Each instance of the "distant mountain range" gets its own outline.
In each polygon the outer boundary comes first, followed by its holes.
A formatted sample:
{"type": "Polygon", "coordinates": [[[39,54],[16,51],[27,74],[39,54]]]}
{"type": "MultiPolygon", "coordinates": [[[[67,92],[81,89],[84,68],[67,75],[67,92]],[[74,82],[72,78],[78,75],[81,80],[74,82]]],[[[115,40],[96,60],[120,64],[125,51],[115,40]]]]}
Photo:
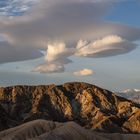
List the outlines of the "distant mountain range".
{"type": "Polygon", "coordinates": [[[121,97],[114,93],[91,84],[76,82],[68,83],[61,85],[24,86],[17,86],[2,88],[0,88],[0,140],[26,140],[30,139],[35,140],[69,140],[73,138],[73,140],[94,140],[94,138],[97,140],[126,140],[130,139],[136,140],[140,139],[140,135],[125,135],[125,133],[140,133],[140,105],[122,97],[121,97]],[[118,134],[111,134],[107,135],[104,133],[120,133],[118,134]]]}
{"type": "Polygon", "coordinates": [[[117,94],[119,95],[126,98],[130,100],[132,100],[137,103],[140,103],[140,89],[129,89],[125,90],[117,94]]]}

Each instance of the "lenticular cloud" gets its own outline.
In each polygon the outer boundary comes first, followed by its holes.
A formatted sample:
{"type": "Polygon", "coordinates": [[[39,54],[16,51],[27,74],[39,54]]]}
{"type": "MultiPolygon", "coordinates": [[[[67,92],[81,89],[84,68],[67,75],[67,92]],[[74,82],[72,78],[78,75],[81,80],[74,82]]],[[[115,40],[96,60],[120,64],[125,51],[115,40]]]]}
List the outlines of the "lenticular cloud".
{"type": "Polygon", "coordinates": [[[97,40],[93,42],[89,42],[80,40],[79,42],[78,42],[76,55],[80,56],[91,57],[106,57],[113,56],[121,54],[127,53],[133,50],[134,49],[135,49],[136,44],[133,43],[121,38],[121,37],[115,35],[112,35],[105,37],[101,39],[97,40]]]}
{"type": "Polygon", "coordinates": [[[93,58],[98,57],[106,57],[118,55],[127,53],[135,49],[137,45],[133,42],[140,39],[140,30],[129,26],[111,22],[103,20],[103,18],[112,5],[111,0],[104,1],[100,0],[73,0],[69,1],[65,0],[41,0],[38,5],[29,10],[26,14],[22,16],[10,17],[0,17],[0,35],[2,39],[0,42],[0,63],[4,63],[11,62],[27,60],[33,59],[44,56],[45,62],[33,70],[34,71],[44,73],[63,72],[65,69],[65,65],[72,62],[69,57],[74,55],[78,57],[89,57],[93,58]],[[38,50],[42,50],[46,53],[42,53],[38,50]]]}

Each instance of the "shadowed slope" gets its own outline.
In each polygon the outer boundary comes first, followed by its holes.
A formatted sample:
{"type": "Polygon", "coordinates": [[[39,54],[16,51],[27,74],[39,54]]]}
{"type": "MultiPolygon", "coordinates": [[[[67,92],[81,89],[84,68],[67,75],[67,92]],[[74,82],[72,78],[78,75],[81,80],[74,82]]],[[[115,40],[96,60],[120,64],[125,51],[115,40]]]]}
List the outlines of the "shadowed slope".
{"type": "Polygon", "coordinates": [[[138,140],[140,139],[140,135],[130,134],[111,134],[99,133],[89,130],[87,130],[85,129],[73,122],[61,123],[52,122],[43,120],[38,120],[27,123],[23,124],[23,125],[0,132],[0,136],[1,140],[113,140],[138,140]]]}

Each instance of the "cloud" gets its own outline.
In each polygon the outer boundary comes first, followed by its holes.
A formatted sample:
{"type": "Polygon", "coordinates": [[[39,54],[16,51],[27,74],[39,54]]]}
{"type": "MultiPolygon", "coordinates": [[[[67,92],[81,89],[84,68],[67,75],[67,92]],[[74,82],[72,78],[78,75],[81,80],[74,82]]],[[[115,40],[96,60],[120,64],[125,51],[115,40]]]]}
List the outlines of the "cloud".
{"type": "Polygon", "coordinates": [[[93,42],[89,42],[81,40],[80,40],[77,45],[77,50],[76,55],[80,56],[89,57],[106,57],[118,55],[130,52],[136,48],[136,44],[133,43],[124,39],[123,39],[120,37],[116,35],[109,35],[111,36],[107,36],[101,39],[97,40],[93,42]]]}
{"type": "Polygon", "coordinates": [[[45,61],[47,61],[43,64],[36,67],[33,71],[33,72],[48,73],[59,73],[64,72],[65,68],[63,67],[67,64],[72,63],[72,61],[67,58],[75,53],[75,49],[73,48],[66,47],[66,44],[62,42],[54,42],[49,44],[48,43],[48,47],[46,53],[44,54],[45,56],[45,61]]]}
{"type": "Polygon", "coordinates": [[[18,16],[22,14],[28,10],[29,10],[29,8],[37,1],[35,0],[5,0],[3,1],[4,0],[0,1],[0,15],[5,16],[18,16]]]}
{"type": "Polygon", "coordinates": [[[72,61],[67,57],[74,55],[75,51],[75,49],[73,48],[66,47],[66,44],[62,42],[54,42],[49,44],[48,45],[48,46],[47,50],[45,54],[45,59],[46,63],[43,64],[36,67],[33,71],[33,72],[48,73],[59,73],[64,72],[65,68],[63,67],[67,64],[72,63],[72,61]]]}
{"type": "Polygon", "coordinates": [[[79,76],[88,76],[93,74],[93,70],[89,69],[84,69],[73,73],[74,75],[79,76]]]}
{"type": "Polygon", "coordinates": [[[7,42],[3,41],[1,41],[0,44],[0,63],[6,63],[20,61],[25,60],[34,59],[38,57],[41,57],[42,55],[42,53],[35,49],[27,48],[29,49],[24,48],[24,46],[20,48],[16,48],[7,42]]]}
{"type": "Polygon", "coordinates": [[[59,73],[64,72],[65,69],[64,66],[58,63],[59,64],[55,63],[47,63],[40,65],[33,70],[33,72],[47,73],[59,73]]]}
{"type": "Polygon", "coordinates": [[[68,64],[66,63],[72,62],[67,59],[63,59],[68,57],[72,55],[73,55],[74,51],[75,52],[74,48],[72,48],[66,47],[66,44],[62,42],[53,42],[52,44],[48,44],[48,48],[46,52],[45,59],[48,63],[49,62],[61,61],[61,63],[68,64]],[[67,61],[62,61],[64,60],[65,60],[67,61]]]}
{"type": "Polygon", "coordinates": [[[0,17],[0,35],[4,40],[4,48],[3,46],[3,42],[0,42],[1,59],[0,63],[3,63],[33,59],[44,56],[45,63],[35,68],[36,71],[45,72],[63,72],[65,69],[65,65],[72,62],[69,57],[73,55],[87,57],[105,57],[123,54],[127,53],[131,51],[136,48],[136,44],[132,43],[140,38],[140,29],[134,28],[129,26],[111,22],[103,20],[103,18],[109,10],[111,6],[110,0],[105,1],[97,0],[73,0],[69,1],[63,0],[41,0],[38,5],[34,7],[22,16],[14,17],[11,18],[7,17],[0,17]],[[41,51],[39,50],[46,51],[44,54],[39,52],[41,51]],[[9,51],[9,50],[11,50],[11,55],[9,51]]]}
{"type": "Polygon", "coordinates": [[[87,41],[79,40],[76,47],[66,47],[66,43],[62,42],[55,42],[51,44],[48,44],[48,48],[45,54],[45,59],[46,63],[42,65],[35,68],[35,71],[46,73],[53,73],[64,72],[65,68],[64,68],[66,64],[72,63],[72,61],[68,58],[71,56],[76,55],[74,56],[86,57],[99,58],[104,57],[108,57],[123,54],[130,52],[136,48],[136,44],[126,40],[116,35],[105,36],[104,38],[93,41],[87,41]],[[53,65],[53,70],[52,68],[53,65]]]}

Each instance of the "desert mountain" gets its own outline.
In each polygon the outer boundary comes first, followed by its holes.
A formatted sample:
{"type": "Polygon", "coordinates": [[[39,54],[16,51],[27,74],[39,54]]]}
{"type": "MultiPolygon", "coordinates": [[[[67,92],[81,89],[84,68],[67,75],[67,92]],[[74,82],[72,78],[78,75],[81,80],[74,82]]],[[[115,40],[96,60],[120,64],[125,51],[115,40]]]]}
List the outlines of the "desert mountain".
{"type": "Polygon", "coordinates": [[[119,95],[126,98],[130,100],[132,100],[137,103],[140,103],[140,90],[138,89],[128,89],[124,91],[123,91],[117,94],[119,95]]]}
{"type": "MultiPolygon", "coordinates": [[[[84,83],[72,82],[74,83],[67,83],[63,85],[31,86],[17,86],[2,88],[0,88],[0,130],[4,130],[9,128],[23,124],[26,122],[32,121],[38,119],[42,119],[51,121],[55,121],[63,123],[64,122],[72,121],[87,129],[91,129],[97,132],[105,132],[130,133],[140,133],[140,105],[122,97],[120,97],[113,93],[109,91],[90,84],[84,83]]],[[[10,131],[15,129],[12,128],[10,131]]]]}

